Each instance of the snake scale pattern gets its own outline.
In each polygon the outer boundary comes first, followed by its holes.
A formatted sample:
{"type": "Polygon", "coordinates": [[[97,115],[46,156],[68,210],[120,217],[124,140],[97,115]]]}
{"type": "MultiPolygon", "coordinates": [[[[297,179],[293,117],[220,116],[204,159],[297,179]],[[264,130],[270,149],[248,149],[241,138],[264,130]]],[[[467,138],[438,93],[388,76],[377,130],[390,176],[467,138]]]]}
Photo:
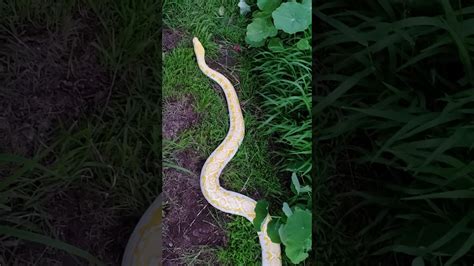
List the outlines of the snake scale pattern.
{"type": "MultiPolygon", "coordinates": [[[[200,184],[202,192],[206,200],[214,207],[226,213],[242,216],[252,222],[256,215],[255,213],[256,201],[244,195],[231,191],[227,190],[220,186],[219,177],[225,167],[234,156],[242,142],[245,132],[245,128],[243,116],[237,94],[232,84],[225,76],[209,67],[205,61],[205,52],[204,48],[198,39],[194,36],[193,41],[194,50],[199,68],[208,77],[220,85],[225,95],[228,107],[230,124],[229,130],[224,140],[211,154],[206,161],[201,171],[200,180],[200,184]]],[[[262,266],[270,265],[281,265],[281,256],[280,245],[272,242],[267,233],[267,225],[272,218],[268,215],[262,224],[261,230],[258,234],[259,240],[262,250],[262,266]]]]}

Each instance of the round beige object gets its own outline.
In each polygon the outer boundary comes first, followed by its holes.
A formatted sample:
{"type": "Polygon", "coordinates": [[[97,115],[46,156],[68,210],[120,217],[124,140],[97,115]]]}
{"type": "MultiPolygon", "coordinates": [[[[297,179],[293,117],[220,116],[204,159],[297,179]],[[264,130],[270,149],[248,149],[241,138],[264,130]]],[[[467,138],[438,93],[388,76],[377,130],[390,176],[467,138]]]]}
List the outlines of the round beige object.
{"type": "Polygon", "coordinates": [[[135,228],[130,238],[126,247],[122,261],[122,266],[152,266],[162,265],[161,261],[162,253],[162,238],[161,234],[162,224],[162,198],[160,194],[146,211],[135,228]]]}

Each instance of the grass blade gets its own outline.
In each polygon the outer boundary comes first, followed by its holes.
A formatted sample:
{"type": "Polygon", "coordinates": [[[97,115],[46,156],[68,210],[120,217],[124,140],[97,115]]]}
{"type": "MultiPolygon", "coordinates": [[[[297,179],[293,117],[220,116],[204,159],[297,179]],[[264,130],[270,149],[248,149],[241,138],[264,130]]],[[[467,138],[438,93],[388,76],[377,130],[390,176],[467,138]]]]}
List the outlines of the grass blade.
{"type": "Polygon", "coordinates": [[[65,251],[70,254],[83,258],[87,260],[95,265],[105,265],[99,260],[93,256],[89,253],[83,250],[71,245],[55,239],[46,236],[31,232],[14,228],[7,226],[0,226],[0,234],[15,237],[21,239],[38,243],[65,251]]]}

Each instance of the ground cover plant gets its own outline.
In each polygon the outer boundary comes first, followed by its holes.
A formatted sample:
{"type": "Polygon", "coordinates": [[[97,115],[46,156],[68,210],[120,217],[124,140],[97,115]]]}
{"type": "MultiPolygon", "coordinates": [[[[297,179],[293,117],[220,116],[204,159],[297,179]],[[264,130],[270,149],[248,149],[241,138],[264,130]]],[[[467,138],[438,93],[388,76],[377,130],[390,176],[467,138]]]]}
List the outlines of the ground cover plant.
{"type": "Polygon", "coordinates": [[[317,58],[318,71],[316,104],[313,113],[318,124],[317,133],[316,154],[324,155],[318,165],[316,186],[322,190],[317,202],[326,202],[317,206],[317,231],[321,232],[316,253],[322,265],[364,265],[368,263],[406,265],[471,265],[474,257],[473,182],[472,154],[473,136],[473,96],[472,53],[473,5],[465,1],[446,1],[429,2],[381,1],[362,1],[357,6],[343,0],[320,4],[314,12],[320,23],[317,29],[317,44],[314,52],[317,58]]]}
{"type": "MultiPolygon", "coordinates": [[[[277,1],[256,1],[255,5],[249,6],[252,13],[252,22],[247,26],[246,41],[252,47],[261,47],[252,51],[254,60],[252,72],[257,80],[261,80],[263,84],[258,93],[261,97],[262,107],[266,118],[260,127],[264,134],[274,139],[276,145],[282,145],[274,153],[274,159],[278,161],[280,175],[285,179],[292,192],[293,196],[287,198],[281,207],[280,215],[275,215],[274,219],[270,226],[272,240],[281,243],[285,248],[285,254],[292,263],[300,263],[306,260],[312,247],[312,230],[311,226],[312,218],[312,182],[311,111],[312,107],[311,98],[312,91],[311,50],[311,1],[298,2],[294,1],[283,2],[277,1]]],[[[261,205],[262,215],[267,213],[266,202],[262,201],[261,205]]],[[[257,226],[261,220],[253,221],[257,226]]]]}
{"type": "Polygon", "coordinates": [[[159,2],[153,1],[1,1],[0,6],[0,118],[1,122],[0,205],[0,265],[32,264],[51,265],[84,265],[87,261],[115,265],[119,263],[129,236],[140,216],[161,190],[160,165],[161,152],[160,143],[160,59],[161,55],[159,2]]]}

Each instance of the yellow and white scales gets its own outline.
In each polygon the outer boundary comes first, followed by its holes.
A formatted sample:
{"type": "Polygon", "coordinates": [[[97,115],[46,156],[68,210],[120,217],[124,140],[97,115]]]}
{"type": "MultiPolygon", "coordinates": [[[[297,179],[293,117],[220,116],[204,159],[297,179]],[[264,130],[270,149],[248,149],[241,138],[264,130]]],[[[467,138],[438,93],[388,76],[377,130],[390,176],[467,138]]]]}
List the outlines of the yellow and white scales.
{"type": "MultiPolygon", "coordinates": [[[[219,84],[224,92],[228,106],[230,127],[226,137],[223,141],[211,154],[206,161],[201,171],[200,179],[201,191],[208,202],[216,208],[226,213],[243,216],[251,222],[255,217],[256,201],[244,195],[222,188],[219,183],[219,177],[224,168],[236,153],[244,137],[245,131],[244,120],[236,92],[230,81],[223,75],[208,67],[205,61],[205,50],[197,38],[193,38],[194,50],[200,70],[207,76],[219,84]]],[[[142,217],[131,236],[122,261],[122,266],[161,265],[162,244],[161,232],[162,200],[160,195],[142,217]]],[[[267,225],[271,219],[268,215],[262,224],[261,231],[257,233],[262,250],[262,266],[281,266],[281,256],[280,245],[272,242],[267,233],[267,225]]]]}

